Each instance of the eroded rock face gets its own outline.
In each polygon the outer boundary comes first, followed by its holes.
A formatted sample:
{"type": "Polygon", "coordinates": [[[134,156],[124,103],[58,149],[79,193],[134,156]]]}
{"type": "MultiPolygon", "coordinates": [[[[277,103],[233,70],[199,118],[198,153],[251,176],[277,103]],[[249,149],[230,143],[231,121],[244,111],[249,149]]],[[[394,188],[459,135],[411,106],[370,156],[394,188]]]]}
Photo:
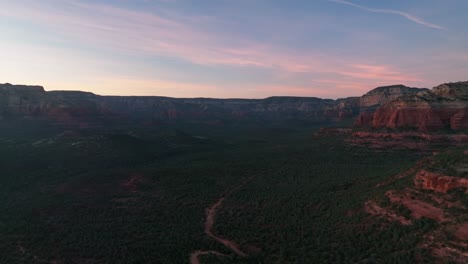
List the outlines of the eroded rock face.
{"type": "Polygon", "coordinates": [[[45,100],[44,100],[46,93],[43,87],[39,86],[26,86],[20,85],[18,86],[14,85],[8,84],[0,84],[0,115],[4,115],[20,113],[21,114],[30,112],[34,113],[41,105],[45,103],[45,100]]]}
{"type": "Polygon", "coordinates": [[[431,190],[442,193],[446,193],[451,190],[460,188],[466,190],[468,187],[468,179],[456,177],[447,176],[435,173],[430,172],[425,170],[421,170],[415,177],[414,182],[416,187],[422,189],[431,190]]]}
{"type": "Polygon", "coordinates": [[[379,129],[381,128],[402,129],[416,129],[422,131],[427,131],[447,129],[458,130],[464,130],[468,129],[468,82],[454,83],[444,84],[436,87],[431,90],[422,90],[414,94],[407,94],[385,103],[377,108],[374,112],[367,112],[356,121],[356,126],[366,126],[379,129]]]}
{"type": "Polygon", "coordinates": [[[360,107],[364,110],[368,108],[378,107],[379,106],[394,100],[405,95],[414,94],[427,90],[427,89],[416,88],[412,88],[402,85],[393,85],[391,86],[385,86],[376,88],[370,91],[364,95],[360,98],[360,107]]]}
{"type": "Polygon", "coordinates": [[[455,113],[455,114],[451,116],[450,121],[450,127],[455,130],[468,130],[468,108],[464,108],[459,110],[455,113]]]}
{"type": "Polygon", "coordinates": [[[413,95],[418,93],[427,91],[427,89],[416,88],[412,88],[402,85],[394,85],[390,86],[379,87],[374,89],[362,96],[359,103],[360,110],[360,114],[356,121],[356,126],[366,126],[372,123],[374,113],[379,107],[399,98],[406,95],[413,95]]]}
{"type": "Polygon", "coordinates": [[[359,114],[360,104],[360,97],[348,97],[350,98],[337,99],[335,105],[329,111],[331,114],[339,119],[342,119],[350,117],[355,117],[359,114]]]}
{"type": "Polygon", "coordinates": [[[459,99],[468,100],[468,92],[467,85],[468,87],[468,82],[459,82],[455,83],[451,83],[443,84],[433,88],[432,91],[435,94],[440,97],[454,100],[459,99]]]}

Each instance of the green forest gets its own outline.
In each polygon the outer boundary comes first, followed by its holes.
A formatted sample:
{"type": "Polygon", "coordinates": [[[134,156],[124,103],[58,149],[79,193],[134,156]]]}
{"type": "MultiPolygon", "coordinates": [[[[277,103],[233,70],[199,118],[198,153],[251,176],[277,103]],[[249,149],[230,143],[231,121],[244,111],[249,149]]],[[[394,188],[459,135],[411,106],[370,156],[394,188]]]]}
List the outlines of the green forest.
{"type": "Polygon", "coordinates": [[[378,152],[362,147],[346,145],[340,137],[312,137],[319,125],[301,125],[249,123],[215,124],[167,124],[159,128],[129,130],[84,132],[78,135],[25,135],[0,138],[0,253],[0,263],[189,263],[190,254],[197,250],[214,250],[226,256],[206,255],[200,257],[201,263],[408,263],[431,261],[428,254],[416,247],[424,231],[434,224],[424,218],[414,225],[382,224],[379,219],[368,215],[362,210],[364,202],[382,193],[393,185],[377,188],[376,184],[412,166],[422,155],[410,151],[378,152]],[[242,258],[204,233],[206,209],[226,194],[223,205],[218,209],[213,230],[219,236],[235,241],[248,256],[242,258]],[[249,177],[252,179],[227,196],[229,191],[249,177]]]}

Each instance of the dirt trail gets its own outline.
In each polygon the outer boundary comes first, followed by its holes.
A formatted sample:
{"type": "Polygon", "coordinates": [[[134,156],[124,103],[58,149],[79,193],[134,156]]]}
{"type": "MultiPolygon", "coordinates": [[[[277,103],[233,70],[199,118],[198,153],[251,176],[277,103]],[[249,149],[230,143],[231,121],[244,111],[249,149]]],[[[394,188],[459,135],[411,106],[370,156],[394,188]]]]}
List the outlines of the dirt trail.
{"type": "MultiPolygon", "coordinates": [[[[223,194],[217,202],[206,209],[206,215],[205,226],[204,230],[207,235],[231,250],[237,255],[241,257],[247,257],[248,255],[242,251],[236,243],[230,240],[220,237],[213,233],[212,229],[215,223],[216,214],[217,210],[221,207],[225,199],[237,191],[256,176],[251,176],[238,185],[234,188],[225,194],[223,194]]],[[[228,256],[216,251],[201,251],[199,250],[194,252],[190,256],[190,264],[200,264],[199,256],[211,254],[221,256],[228,256]]]]}
{"type": "Polygon", "coordinates": [[[209,255],[211,254],[221,256],[227,256],[227,255],[220,253],[216,251],[203,251],[199,250],[194,252],[190,255],[190,263],[193,264],[201,264],[199,258],[200,256],[205,255],[209,255]]]}

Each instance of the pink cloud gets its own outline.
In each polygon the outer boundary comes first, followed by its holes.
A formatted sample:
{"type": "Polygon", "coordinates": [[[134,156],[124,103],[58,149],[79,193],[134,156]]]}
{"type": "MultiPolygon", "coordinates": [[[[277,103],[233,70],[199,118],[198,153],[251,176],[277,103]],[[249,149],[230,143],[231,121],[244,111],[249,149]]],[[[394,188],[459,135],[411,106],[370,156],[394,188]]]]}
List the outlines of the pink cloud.
{"type": "MultiPolygon", "coordinates": [[[[363,88],[378,84],[407,83],[416,83],[422,81],[419,76],[409,73],[403,73],[391,65],[384,65],[353,58],[344,58],[322,53],[302,53],[269,44],[231,36],[227,33],[207,31],[206,23],[214,22],[206,17],[188,17],[171,14],[170,18],[146,12],[128,10],[107,5],[65,0],[66,8],[57,8],[32,1],[26,8],[12,2],[0,10],[0,15],[30,20],[54,30],[58,34],[88,45],[110,48],[115,51],[143,56],[166,56],[179,58],[199,65],[219,65],[263,68],[273,71],[281,82],[274,85],[266,84],[275,80],[266,80],[265,84],[256,84],[262,92],[268,87],[273,94],[284,90],[284,94],[319,94],[323,92],[310,87],[328,88],[323,94],[331,94],[329,88],[347,89],[360,92],[363,88]],[[307,74],[325,74],[335,81],[327,83],[311,79],[306,85],[297,85],[293,84],[297,78],[307,74]]],[[[175,87],[181,91],[190,87],[204,90],[201,86],[190,84],[183,85],[176,80],[169,80],[170,84],[159,81],[145,81],[144,87],[154,86],[175,87]]],[[[204,84],[205,91],[214,88],[204,84]]],[[[123,82],[132,87],[130,81],[123,82]]],[[[209,91],[215,94],[216,89],[209,91]]],[[[173,93],[174,96],[180,93],[173,93]]]]}
{"type": "Polygon", "coordinates": [[[421,82],[421,79],[413,75],[407,74],[402,73],[393,68],[389,66],[383,65],[369,65],[357,64],[352,66],[353,70],[349,71],[343,71],[339,74],[357,79],[372,80],[388,81],[395,82],[421,82]]]}
{"type": "Polygon", "coordinates": [[[219,32],[213,33],[204,29],[204,25],[209,19],[205,17],[198,19],[194,17],[189,18],[180,16],[175,16],[169,19],[154,14],[123,9],[107,5],[83,3],[78,1],[67,1],[68,7],[58,10],[53,7],[34,4],[25,8],[13,4],[7,8],[0,10],[0,14],[7,16],[14,16],[41,22],[56,30],[61,34],[75,38],[85,43],[96,43],[106,47],[116,48],[123,51],[179,57],[194,63],[212,65],[221,64],[275,68],[286,71],[297,72],[333,72],[338,65],[347,64],[343,59],[323,54],[301,54],[268,44],[260,43],[240,38],[235,38],[219,32]],[[220,40],[226,39],[232,40],[233,44],[222,44],[220,40]]]}

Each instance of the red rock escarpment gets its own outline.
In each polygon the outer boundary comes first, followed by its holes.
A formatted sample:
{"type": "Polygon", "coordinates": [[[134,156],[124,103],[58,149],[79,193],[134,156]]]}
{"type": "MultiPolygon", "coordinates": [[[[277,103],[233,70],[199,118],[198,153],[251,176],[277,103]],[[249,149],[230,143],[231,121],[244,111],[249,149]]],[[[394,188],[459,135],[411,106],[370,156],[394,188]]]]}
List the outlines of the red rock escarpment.
{"type": "Polygon", "coordinates": [[[353,97],[335,100],[310,97],[271,97],[263,99],[223,99],[201,98],[176,98],[153,96],[101,96],[90,93],[77,91],[52,91],[46,92],[42,86],[26,86],[6,84],[0,84],[0,118],[47,118],[60,123],[67,123],[85,120],[98,122],[104,119],[117,117],[121,118],[126,117],[141,119],[173,120],[177,119],[196,120],[215,120],[257,118],[272,120],[291,119],[300,119],[312,121],[332,121],[347,118],[354,118],[359,113],[359,97],[353,97]]]}
{"type": "Polygon", "coordinates": [[[460,105],[460,109],[453,105],[435,107],[426,102],[419,104],[413,104],[405,102],[403,100],[398,100],[381,107],[373,114],[372,121],[372,127],[377,128],[388,128],[395,129],[406,128],[417,129],[421,131],[430,131],[446,129],[459,130],[463,130],[468,128],[468,108],[464,105],[460,105]]]}
{"type": "Polygon", "coordinates": [[[376,88],[370,91],[364,95],[360,98],[360,107],[365,109],[366,108],[378,107],[379,106],[392,101],[402,96],[407,95],[415,94],[419,92],[426,91],[427,89],[416,88],[412,88],[402,85],[393,85],[391,86],[385,86],[376,88]]]}
{"type": "Polygon", "coordinates": [[[407,87],[403,85],[394,85],[390,86],[385,86],[376,88],[370,91],[361,97],[359,101],[360,114],[356,121],[356,126],[364,126],[372,123],[373,115],[377,108],[383,105],[399,98],[406,95],[411,95],[416,94],[420,92],[427,91],[427,89],[413,88],[407,87]]]}
{"type": "Polygon", "coordinates": [[[451,190],[461,188],[466,190],[468,187],[468,179],[461,178],[442,175],[440,174],[429,172],[425,170],[421,170],[416,176],[414,180],[415,186],[418,188],[429,190],[432,190],[437,192],[446,193],[451,190]]]}
{"type": "Polygon", "coordinates": [[[384,128],[399,129],[403,128],[416,129],[422,131],[428,131],[445,129],[460,130],[468,130],[468,82],[458,82],[445,84],[435,87],[431,90],[421,90],[416,93],[404,95],[387,102],[380,106],[374,111],[365,111],[356,121],[356,126],[365,126],[379,129],[384,128]]]}

